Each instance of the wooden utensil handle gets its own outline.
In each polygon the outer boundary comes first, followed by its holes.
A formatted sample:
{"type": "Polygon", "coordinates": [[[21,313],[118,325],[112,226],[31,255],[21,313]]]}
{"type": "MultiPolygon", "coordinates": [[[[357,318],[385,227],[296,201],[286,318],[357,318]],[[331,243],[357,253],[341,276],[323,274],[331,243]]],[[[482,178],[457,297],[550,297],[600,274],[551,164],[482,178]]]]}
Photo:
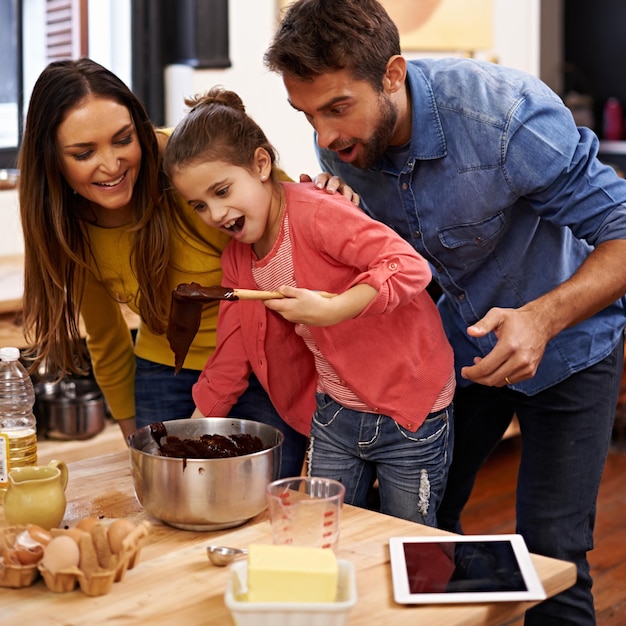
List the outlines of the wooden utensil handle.
{"type": "MultiPolygon", "coordinates": [[[[259,300],[280,299],[286,297],[278,291],[266,291],[260,290],[240,289],[236,288],[232,290],[236,297],[241,300],[259,300]]],[[[337,294],[321,291],[316,292],[326,298],[331,298],[337,295],[337,294]]]]}

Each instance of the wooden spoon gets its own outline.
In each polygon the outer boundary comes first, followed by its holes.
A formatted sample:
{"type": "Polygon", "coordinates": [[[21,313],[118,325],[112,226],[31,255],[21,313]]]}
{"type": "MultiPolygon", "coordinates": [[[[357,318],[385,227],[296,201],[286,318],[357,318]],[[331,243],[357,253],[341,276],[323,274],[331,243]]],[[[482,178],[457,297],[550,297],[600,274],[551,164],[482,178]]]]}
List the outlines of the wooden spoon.
{"type": "MultiPolygon", "coordinates": [[[[238,300],[264,300],[285,298],[283,294],[277,291],[269,291],[245,289],[231,288],[220,286],[202,286],[197,283],[182,283],[176,288],[173,293],[174,298],[181,300],[192,300],[207,303],[212,301],[221,300],[235,301],[238,300]]],[[[324,297],[330,298],[336,295],[328,292],[321,291],[317,292],[324,297]]]]}

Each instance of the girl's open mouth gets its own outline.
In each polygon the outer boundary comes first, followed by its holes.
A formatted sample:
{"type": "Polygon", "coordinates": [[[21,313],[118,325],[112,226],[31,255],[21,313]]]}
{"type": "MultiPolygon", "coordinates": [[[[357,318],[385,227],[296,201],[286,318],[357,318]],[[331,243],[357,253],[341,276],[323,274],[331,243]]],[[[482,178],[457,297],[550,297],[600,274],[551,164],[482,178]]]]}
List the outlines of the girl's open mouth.
{"type": "Polygon", "coordinates": [[[245,218],[246,217],[242,216],[238,218],[230,225],[229,226],[225,226],[225,228],[231,232],[236,233],[240,232],[242,230],[245,220],[245,218]]]}

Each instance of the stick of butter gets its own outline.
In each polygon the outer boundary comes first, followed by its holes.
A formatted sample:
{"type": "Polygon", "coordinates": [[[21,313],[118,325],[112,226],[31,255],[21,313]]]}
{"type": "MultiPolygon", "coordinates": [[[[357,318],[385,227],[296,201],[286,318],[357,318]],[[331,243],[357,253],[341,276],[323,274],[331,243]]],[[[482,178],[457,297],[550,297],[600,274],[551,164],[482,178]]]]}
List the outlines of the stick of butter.
{"type": "Polygon", "coordinates": [[[251,544],[249,548],[248,561],[248,602],[293,602],[300,603],[323,602],[335,602],[338,583],[338,565],[334,552],[330,549],[285,545],[261,544],[251,544]]]}

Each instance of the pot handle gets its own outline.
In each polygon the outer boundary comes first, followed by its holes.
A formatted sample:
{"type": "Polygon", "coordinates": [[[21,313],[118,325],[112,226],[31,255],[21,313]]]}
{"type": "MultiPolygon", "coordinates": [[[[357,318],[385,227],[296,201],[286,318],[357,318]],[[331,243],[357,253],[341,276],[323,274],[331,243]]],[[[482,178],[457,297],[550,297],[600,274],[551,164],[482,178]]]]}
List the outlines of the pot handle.
{"type": "Polygon", "coordinates": [[[53,459],[48,464],[48,466],[57,468],[60,472],[60,476],[61,484],[64,491],[67,485],[68,479],[68,469],[66,464],[63,460],[53,459]]]}

